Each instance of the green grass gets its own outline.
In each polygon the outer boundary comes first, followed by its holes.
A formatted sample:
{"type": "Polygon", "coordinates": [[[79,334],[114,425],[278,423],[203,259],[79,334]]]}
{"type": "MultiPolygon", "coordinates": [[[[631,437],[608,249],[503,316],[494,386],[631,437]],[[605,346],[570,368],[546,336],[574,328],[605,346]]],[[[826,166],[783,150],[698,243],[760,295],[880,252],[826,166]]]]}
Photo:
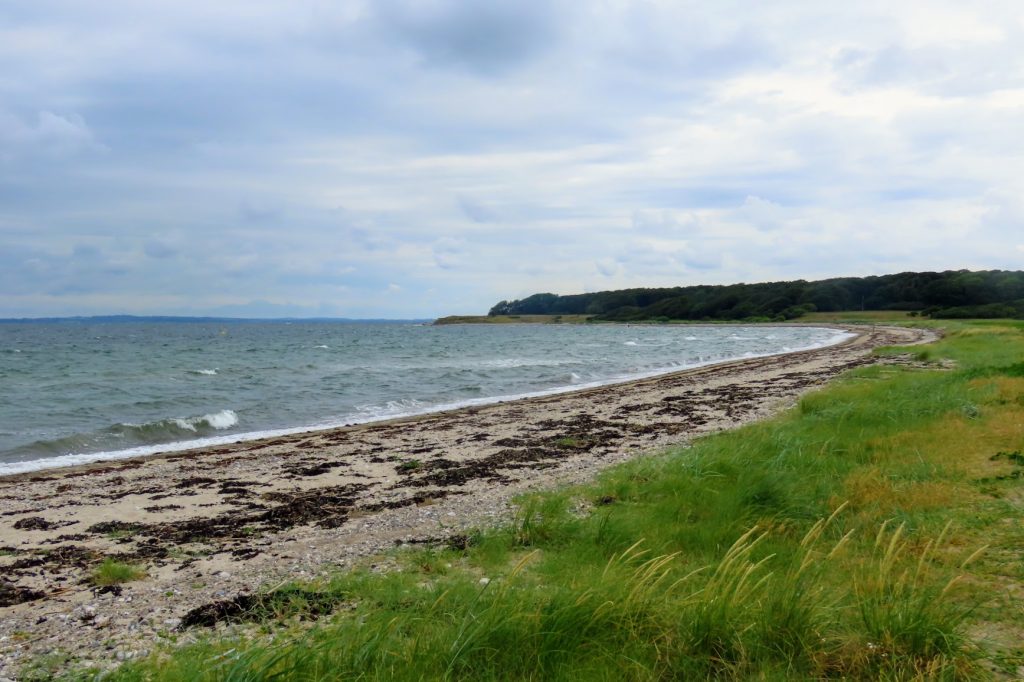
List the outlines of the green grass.
{"type": "Polygon", "coordinates": [[[438,319],[433,323],[437,325],[458,324],[579,324],[587,322],[592,316],[575,314],[557,315],[504,315],[488,316],[484,315],[476,316],[471,315],[461,316],[449,316],[438,319]]]}
{"type": "Polygon", "coordinates": [[[121,562],[108,558],[94,568],[89,579],[94,585],[101,586],[113,585],[142,579],[146,574],[145,570],[135,565],[121,562]]]}
{"type": "Polygon", "coordinates": [[[839,312],[815,312],[807,313],[794,321],[803,322],[823,322],[857,324],[879,324],[904,323],[918,320],[927,322],[928,318],[921,318],[913,317],[906,311],[841,311],[839,312]]]}
{"type": "MultiPolygon", "coordinates": [[[[1024,480],[1011,474],[1023,467],[1011,454],[1024,449],[1024,370],[1024,323],[951,323],[943,341],[913,352],[929,362],[956,361],[955,369],[875,366],[852,372],[779,418],[720,434],[609,470],[591,485],[524,497],[514,521],[502,528],[475,533],[463,550],[431,548],[397,554],[401,569],[380,575],[366,570],[340,573],[329,581],[288,586],[346,606],[312,626],[282,625],[270,636],[252,626],[249,637],[216,638],[126,665],[111,680],[236,680],[297,679],[429,680],[956,679],[1015,678],[1024,662],[1024,568],[1024,480]]],[[[293,622],[270,614],[262,626],[293,622]]]]}

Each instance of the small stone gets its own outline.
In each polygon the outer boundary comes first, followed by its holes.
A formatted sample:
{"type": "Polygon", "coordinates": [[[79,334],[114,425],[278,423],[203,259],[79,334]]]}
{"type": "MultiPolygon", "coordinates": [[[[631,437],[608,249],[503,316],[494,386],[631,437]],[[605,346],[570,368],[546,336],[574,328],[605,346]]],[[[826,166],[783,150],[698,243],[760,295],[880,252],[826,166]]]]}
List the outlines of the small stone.
{"type": "Polygon", "coordinates": [[[485,586],[489,584],[490,580],[490,578],[484,577],[479,580],[479,584],[485,586]]]}
{"type": "Polygon", "coordinates": [[[107,616],[98,616],[93,619],[92,623],[95,628],[102,628],[107,627],[110,623],[110,618],[107,616]]]}

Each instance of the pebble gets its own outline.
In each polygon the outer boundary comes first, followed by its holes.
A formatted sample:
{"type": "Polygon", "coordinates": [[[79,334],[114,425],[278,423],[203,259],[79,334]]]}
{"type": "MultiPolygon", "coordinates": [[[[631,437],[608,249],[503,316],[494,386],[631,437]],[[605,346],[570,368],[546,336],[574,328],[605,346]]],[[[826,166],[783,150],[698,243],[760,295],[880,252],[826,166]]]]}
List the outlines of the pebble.
{"type": "MultiPolygon", "coordinates": [[[[334,566],[348,566],[391,550],[397,537],[407,540],[437,536],[440,523],[444,533],[459,533],[511,518],[510,500],[526,489],[585,481],[600,468],[633,458],[635,451],[623,449],[599,460],[566,462],[557,470],[524,470],[513,486],[470,486],[465,496],[439,500],[429,509],[413,507],[395,509],[355,521],[337,529],[299,528],[253,540],[253,545],[268,548],[262,558],[227,564],[232,571],[216,570],[203,559],[169,579],[154,577],[131,585],[131,592],[140,599],[133,602],[128,593],[117,606],[112,595],[93,597],[85,590],[52,600],[49,612],[65,610],[33,629],[39,637],[25,644],[2,640],[15,631],[32,629],[40,611],[24,608],[15,620],[5,613],[0,619],[0,682],[14,682],[19,668],[38,655],[62,649],[73,654],[79,662],[90,661],[100,668],[113,668],[118,662],[149,655],[145,648],[181,625],[181,619],[170,614],[182,614],[194,607],[256,589],[260,585],[295,577],[299,569],[314,576],[329,574],[334,566]],[[159,611],[152,608],[158,603],[165,607],[159,611]]],[[[192,630],[174,634],[179,643],[193,641],[206,633],[192,630]]],[[[392,560],[377,560],[373,570],[380,572],[397,570],[392,560]]],[[[401,494],[383,493],[374,501],[401,499],[401,494]]],[[[477,580],[482,590],[492,581],[488,576],[477,580]]]]}

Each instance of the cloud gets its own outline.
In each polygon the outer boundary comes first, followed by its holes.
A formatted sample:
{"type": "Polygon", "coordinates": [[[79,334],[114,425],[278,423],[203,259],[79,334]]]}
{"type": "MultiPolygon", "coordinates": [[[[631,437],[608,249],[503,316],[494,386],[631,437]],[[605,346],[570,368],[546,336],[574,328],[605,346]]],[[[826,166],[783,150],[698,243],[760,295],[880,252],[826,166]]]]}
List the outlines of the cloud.
{"type": "Polygon", "coordinates": [[[447,270],[455,269],[462,265],[462,258],[464,250],[464,246],[461,240],[450,238],[442,238],[433,244],[432,249],[434,260],[438,267],[447,270]]]}
{"type": "Polygon", "coordinates": [[[819,11],[797,2],[668,3],[400,0],[273,4],[169,2],[93,5],[53,0],[7,8],[0,31],[0,314],[232,311],[408,317],[486,311],[495,301],[545,291],[750,281],[966,267],[1018,267],[1024,216],[1019,115],[1024,103],[1024,31],[1014,8],[998,2],[860,3],[819,11]]]}
{"type": "Polygon", "coordinates": [[[74,113],[61,115],[45,110],[36,113],[34,120],[26,120],[13,114],[0,110],[0,159],[11,161],[20,156],[42,156],[52,158],[60,158],[88,151],[96,151],[102,149],[91,130],[80,115],[74,113]]]}
{"type": "Polygon", "coordinates": [[[146,242],[143,248],[144,253],[151,258],[158,259],[165,259],[177,256],[179,252],[178,249],[162,241],[153,239],[146,242]]]}
{"type": "Polygon", "coordinates": [[[429,65],[454,67],[482,74],[500,73],[512,68],[537,55],[554,39],[558,25],[558,13],[554,3],[522,2],[511,0],[499,0],[483,3],[467,3],[454,0],[435,0],[427,2],[416,0],[387,0],[375,3],[377,15],[383,25],[409,44],[429,65]]]}
{"type": "Polygon", "coordinates": [[[494,212],[478,202],[468,197],[460,196],[457,199],[458,206],[465,216],[474,222],[481,223],[496,222],[497,216],[494,212]]]}
{"type": "Polygon", "coordinates": [[[616,276],[622,272],[622,266],[614,260],[609,258],[605,258],[594,263],[595,268],[602,276],[607,278],[616,276]]]}

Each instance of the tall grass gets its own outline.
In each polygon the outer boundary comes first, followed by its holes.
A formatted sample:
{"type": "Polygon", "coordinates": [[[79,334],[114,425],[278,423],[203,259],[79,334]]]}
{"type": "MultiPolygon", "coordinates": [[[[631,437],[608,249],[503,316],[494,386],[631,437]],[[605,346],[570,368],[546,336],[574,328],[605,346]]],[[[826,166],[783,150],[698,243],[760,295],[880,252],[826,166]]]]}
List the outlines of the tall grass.
{"type": "Polygon", "coordinates": [[[1018,412],[1024,389],[1005,384],[1024,351],[1020,324],[997,327],[957,324],[943,341],[929,348],[929,358],[956,360],[956,370],[878,367],[855,371],[827,390],[807,396],[787,415],[615,468],[588,486],[527,497],[509,526],[476,534],[465,551],[436,548],[398,555],[404,569],[383,575],[354,571],[306,588],[343,595],[351,607],[311,627],[281,625],[277,636],[218,638],[123,667],[113,680],[415,679],[537,680],[766,679],[971,679],[1015,671],[1012,644],[1000,654],[972,634],[982,613],[988,632],[1024,627],[1024,614],[988,608],[1000,585],[1024,578],[988,555],[1020,560],[1021,497],[1009,494],[1016,478],[985,476],[990,469],[1015,465],[990,455],[1024,447],[1018,412]]]}

